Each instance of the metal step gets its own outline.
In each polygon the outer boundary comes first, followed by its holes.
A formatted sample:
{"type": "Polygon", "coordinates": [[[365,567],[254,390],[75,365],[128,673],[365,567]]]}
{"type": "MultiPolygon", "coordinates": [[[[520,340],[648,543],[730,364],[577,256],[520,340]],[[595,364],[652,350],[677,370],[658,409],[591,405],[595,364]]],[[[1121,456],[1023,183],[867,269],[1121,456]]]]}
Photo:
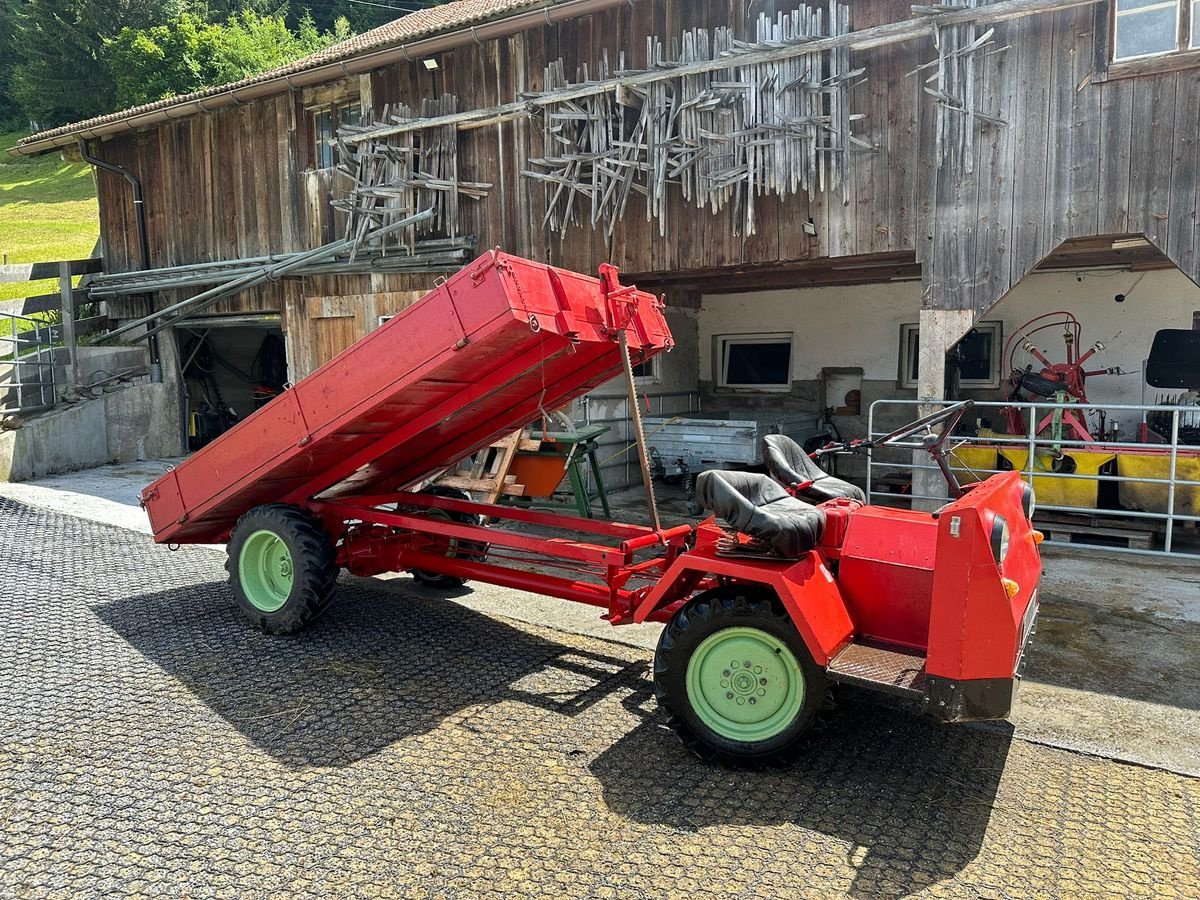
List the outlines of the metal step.
{"type": "Polygon", "coordinates": [[[851,642],[828,664],[827,674],[831,680],[868,688],[910,698],[921,698],[924,694],[925,678],[925,656],[911,651],[890,650],[851,642]]]}

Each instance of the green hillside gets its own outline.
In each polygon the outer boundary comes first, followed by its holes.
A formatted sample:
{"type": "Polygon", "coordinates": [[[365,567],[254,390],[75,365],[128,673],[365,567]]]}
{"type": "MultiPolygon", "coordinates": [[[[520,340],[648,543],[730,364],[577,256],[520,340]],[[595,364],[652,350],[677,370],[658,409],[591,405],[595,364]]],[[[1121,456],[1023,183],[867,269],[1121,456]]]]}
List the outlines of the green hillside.
{"type": "MultiPolygon", "coordinates": [[[[65,163],[54,153],[31,159],[10,156],[6,151],[23,135],[16,133],[0,133],[0,254],[6,254],[9,263],[16,263],[84,258],[91,256],[99,234],[98,213],[94,183],[89,165],[65,163]]],[[[0,301],[56,291],[56,283],[52,282],[0,284],[0,301]]]]}

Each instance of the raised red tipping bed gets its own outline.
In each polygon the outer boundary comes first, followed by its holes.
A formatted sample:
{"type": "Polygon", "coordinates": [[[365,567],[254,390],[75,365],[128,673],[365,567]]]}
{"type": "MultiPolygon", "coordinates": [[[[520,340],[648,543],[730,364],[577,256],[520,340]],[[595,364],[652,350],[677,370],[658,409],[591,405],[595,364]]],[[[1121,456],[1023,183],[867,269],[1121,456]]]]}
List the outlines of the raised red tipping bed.
{"type": "Polygon", "coordinates": [[[481,257],[413,305],[359,341],[145,489],[141,495],[158,543],[223,543],[239,515],[258,505],[275,502],[302,504],[318,494],[328,498],[405,489],[506,434],[616,376],[621,369],[617,322],[623,322],[634,365],[673,345],[659,302],[651,293],[609,290],[605,281],[494,251],[481,257]]]}

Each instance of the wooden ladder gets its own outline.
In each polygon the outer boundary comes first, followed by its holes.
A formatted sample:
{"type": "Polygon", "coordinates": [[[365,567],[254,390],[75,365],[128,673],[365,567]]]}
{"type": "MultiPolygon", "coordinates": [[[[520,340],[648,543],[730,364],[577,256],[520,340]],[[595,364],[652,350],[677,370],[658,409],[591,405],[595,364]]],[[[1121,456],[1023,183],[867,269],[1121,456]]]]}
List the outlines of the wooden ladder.
{"type": "Polygon", "coordinates": [[[516,483],[516,476],[509,473],[513,462],[520,451],[536,452],[540,447],[540,442],[532,439],[528,428],[522,428],[467,457],[435,480],[436,484],[466,491],[481,502],[497,503],[501,496],[524,496],[525,486],[516,483]]]}

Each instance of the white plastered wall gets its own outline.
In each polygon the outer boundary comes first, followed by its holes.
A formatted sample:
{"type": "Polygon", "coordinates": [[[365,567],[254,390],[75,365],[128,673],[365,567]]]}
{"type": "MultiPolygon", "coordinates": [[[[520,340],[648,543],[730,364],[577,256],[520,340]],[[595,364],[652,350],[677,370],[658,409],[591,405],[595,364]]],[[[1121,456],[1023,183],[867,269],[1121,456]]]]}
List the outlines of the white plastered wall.
{"type": "MultiPolygon", "coordinates": [[[[793,381],[818,380],[822,367],[862,367],[865,380],[897,380],[901,325],[919,321],[920,283],[905,282],[866,286],[807,288],[703,296],[699,320],[698,379],[713,382],[713,337],[721,334],[793,332],[793,381]]],[[[1081,321],[1085,348],[1100,339],[1108,346],[1089,368],[1121,367],[1134,375],[1096,377],[1088,381],[1089,399],[1098,404],[1140,403],[1142,391],[1141,369],[1156,331],[1165,328],[1191,329],[1194,311],[1200,311],[1200,289],[1178,270],[1131,272],[1120,270],[1087,270],[1030,275],[983,319],[1003,322],[1005,340],[1020,326],[1038,314],[1061,309],[1073,312],[1081,321]],[[1125,302],[1115,303],[1116,294],[1126,294],[1125,302]]],[[[1035,338],[1052,362],[1063,360],[1061,329],[1048,329],[1035,338]]],[[[1018,365],[1033,361],[1018,351],[1018,365]]],[[[1154,401],[1154,388],[1149,388],[1148,400],[1154,401]]]]}

